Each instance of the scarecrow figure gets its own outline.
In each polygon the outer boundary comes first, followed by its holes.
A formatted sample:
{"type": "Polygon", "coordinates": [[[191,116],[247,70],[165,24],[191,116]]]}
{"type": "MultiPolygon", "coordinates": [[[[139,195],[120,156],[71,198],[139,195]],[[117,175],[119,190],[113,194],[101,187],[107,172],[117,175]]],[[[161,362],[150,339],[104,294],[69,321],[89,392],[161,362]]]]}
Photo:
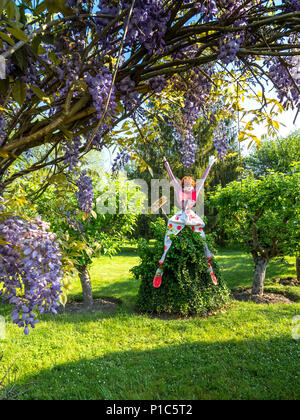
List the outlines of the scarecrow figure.
{"type": "Polygon", "coordinates": [[[176,235],[181,232],[184,227],[188,226],[195,232],[202,236],[204,243],[204,250],[208,264],[209,269],[213,283],[217,286],[218,282],[212,268],[211,261],[213,255],[208,248],[205,238],[205,234],[203,230],[205,224],[200,216],[199,216],[190,209],[195,206],[199,193],[203,186],[212,166],[215,161],[215,157],[211,156],[209,160],[209,164],[197,185],[193,178],[189,177],[184,177],[181,182],[178,182],[174,176],[168,162],[164,156],[164,164],[169,176],[175,191],[175,195],[177,204],[181,210],[168,220],[167,230],[164,242],[164,252],[159,262],[159,267],[156,272],[153,282],[154,287],[158,288],[161,284],[163,272],[162,266],[172,243],[171,235],[176,235]]]}

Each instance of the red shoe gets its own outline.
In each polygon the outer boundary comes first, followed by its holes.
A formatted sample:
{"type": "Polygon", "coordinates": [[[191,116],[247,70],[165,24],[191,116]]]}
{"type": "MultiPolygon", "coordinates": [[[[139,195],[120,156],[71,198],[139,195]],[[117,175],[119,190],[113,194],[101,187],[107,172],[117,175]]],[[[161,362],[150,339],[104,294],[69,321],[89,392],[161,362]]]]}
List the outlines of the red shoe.
{"type": "Polygon", "coordinates": [[[218,285],[218,281],[213,271],[211,263],[211,259],[213,258],[213,254],[211,257],[207,257],[207,260],[209,265],[210,271],[212,282],[216,285],[218,285]]]}
{"type": "Polygon", "coordinates": [[[211,276],[212,280],[215,285],[218,285],[218,281],[214,273],[212,272],[211,271],[211,276]]]}
{"type": "Polygon", "coordinates": [[[157,274],[154,278],[153,282],[153,286],[156,288],[159,288],[161,284],[162,280],[162,276],[160,275],[157,276],[157,274]]]}
{"type": "Polygon", "coordinates": [[[161,268],[162,266],[162,262],[161,264],[160,262],[159,267],[156,272],[155,275],[153,282],[153,286],[156,288],[159,288],[160,286],[161,285],[163,272],[161,268]]]}

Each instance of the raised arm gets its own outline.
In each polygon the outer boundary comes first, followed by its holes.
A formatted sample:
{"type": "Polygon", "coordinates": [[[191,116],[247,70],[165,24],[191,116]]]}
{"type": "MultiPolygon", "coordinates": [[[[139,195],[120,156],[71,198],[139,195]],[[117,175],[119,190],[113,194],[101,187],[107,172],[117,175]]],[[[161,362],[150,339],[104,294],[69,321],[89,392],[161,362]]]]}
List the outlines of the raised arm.
{"type": "Polygon", "coordinates": [[[210,171],[210,170],[214,163],[216,159],[214,156],[211,156],[209,159],[209,164],[205,171],[204,172],[200,180],[196,185],[197,197],[199,193],[204,184],[207,177],[210,171]]]}
{"type": "Polygon", "coordinates": [[[181,187],[179,183],[174,176],[174,175],[166,158],[164,156],[164,165],[169,175],[170,179],[170,180],[172,184],[176,190],[180,189],[181,191],[181,187]]]}

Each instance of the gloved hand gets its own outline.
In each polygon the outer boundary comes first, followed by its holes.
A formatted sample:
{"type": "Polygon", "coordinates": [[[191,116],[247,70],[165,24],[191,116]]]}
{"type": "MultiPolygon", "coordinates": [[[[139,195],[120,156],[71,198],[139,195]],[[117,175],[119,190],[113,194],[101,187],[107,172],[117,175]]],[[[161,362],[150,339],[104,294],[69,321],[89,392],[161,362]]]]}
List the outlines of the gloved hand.
{"type": "Polygon", "coordinates": [[[209,165],[211,165],[216,161],[216,157],[214,156],[210,156],[209,159],[209,165]]]}

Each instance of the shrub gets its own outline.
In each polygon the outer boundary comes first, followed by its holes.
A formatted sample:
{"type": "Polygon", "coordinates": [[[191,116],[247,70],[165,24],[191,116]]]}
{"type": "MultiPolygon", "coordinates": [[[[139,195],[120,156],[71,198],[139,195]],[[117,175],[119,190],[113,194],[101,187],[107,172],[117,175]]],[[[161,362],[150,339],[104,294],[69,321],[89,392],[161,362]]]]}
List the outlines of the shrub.
{"type": "Polygon", "coordinates": [[[141,281],[137,302],[137,307],[140,312],[161,313],[168,313],[184,315],[198,314],[202,316],[213,310],[223,307],[229,300],[229,291],[224,283],[216,261],[213,258],[212,265],[219,282],[217,286],[212,283],[208,264],[204,252],[202,238],[187,227],[175,238],[164,263],[164,273],[161,287],[157,289],[153,287],[153,280],[155,272],[158,267],[158,262],[163,252],[165,229],[165,222],[161,219],[151,225],[155,236],[154,244],[142,239],[139,244],[138,253],[141,259],[141,263],[132,269],[134,276],[141,281]]]}

